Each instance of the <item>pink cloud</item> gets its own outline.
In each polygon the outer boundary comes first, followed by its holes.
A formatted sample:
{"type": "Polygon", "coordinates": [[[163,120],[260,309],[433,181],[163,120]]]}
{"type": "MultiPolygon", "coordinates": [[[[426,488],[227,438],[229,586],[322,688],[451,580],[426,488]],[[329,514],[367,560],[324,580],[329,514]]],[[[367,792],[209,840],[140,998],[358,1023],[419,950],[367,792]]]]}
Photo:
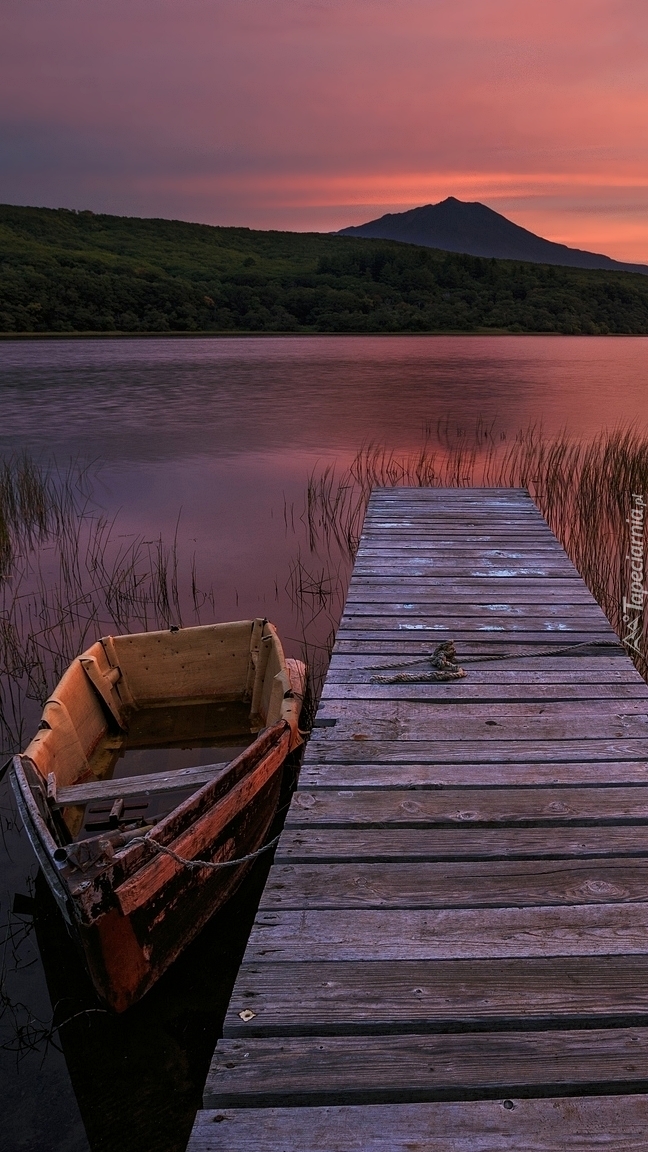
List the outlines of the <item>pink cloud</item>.
{"type": "Polygon", "coordinates": [[[266,227],[330,228],[449,195],[483,200],[544,235],[630,259],[648,259],[648,238],[642,223],[648,204],[646,143],[648,7],[631,0],[395,0],[110,0],[59,0],[51,6],[28,0],[4,0],[0,68],[0,146],[6,154],[0,170],[0,198],[266,227]]]}

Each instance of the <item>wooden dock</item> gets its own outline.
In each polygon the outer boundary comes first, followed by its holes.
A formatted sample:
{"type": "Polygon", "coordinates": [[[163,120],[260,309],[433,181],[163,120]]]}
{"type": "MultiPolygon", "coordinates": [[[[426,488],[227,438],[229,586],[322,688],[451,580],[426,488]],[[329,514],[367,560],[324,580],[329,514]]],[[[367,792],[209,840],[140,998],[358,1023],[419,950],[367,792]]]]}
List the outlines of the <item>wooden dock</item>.
{"type": "Polygon", "coordinates": [[[648,1149],[648,689],[526,491],[502,489],[383,489],[372,497],[315,729],[237,981],[189,1146],[190,1152],[575,1152],[648,1149]],[[378,683],[375,677],[426,672],[424,660],[443,639],[454,639],[467,678],[449,682],[378,683]]]}

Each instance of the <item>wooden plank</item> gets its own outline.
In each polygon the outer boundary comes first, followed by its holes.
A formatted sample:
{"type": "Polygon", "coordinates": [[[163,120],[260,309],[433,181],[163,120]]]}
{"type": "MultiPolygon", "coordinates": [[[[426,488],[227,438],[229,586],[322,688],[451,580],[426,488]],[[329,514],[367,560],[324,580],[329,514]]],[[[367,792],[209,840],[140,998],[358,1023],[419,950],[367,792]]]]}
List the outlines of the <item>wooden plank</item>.
{"type": "Polygon", "coordinates": [[[241,967],[224,1026],[224,1037],[299,1036],[400,1034],[499,1027],[526,1030],[556,1027],[648,1024],[648,957],[623,957],[502,960],[389,961],[385,962],[290,962],[257,964],[247,961],[241,967]],[[246,1009],[254,1011],[254,1018],[246,1019],[246,1009]]]}
{"type": "Polygon", "coordinates": [[[478,603],[472,595],[454,599],[438,598],[433,605],[413,590],[400,601],[393,600],[395,589],[385,592],[391,599],[382,601],[372,599],[370,593],[365,593],[342,619],[345,626],[353,626],[362,619],[375,618],[377,628],[382,629],[383,617],[390,622],[390,630],[398,629],[400,623],[421,623],[431,628],[437,624],[466,631],[493,623],[504,629],[525,623],[527,631],[544,631],[559,623],[587,630],[595,624],[605,632],[611,626],[605,615],[594,611],[589,604],[555,600],[542,603],[519,598],[506,603],[493,597],[490,606],[478,603]]]}
{"type": "MultiPolygon", "coordinates": [[[[610,740],[644,740],[648,733],[648,719],[643,702],[623,702],[621,711],[616,701],[601,704],[600,712],[584,704],[579,708],[577,703],[556,704],[472,706],[468,709],[448,715],[447,710],[453,705],[426,703],[418,706],[407,701],[384,702],[363,700],[350,702],[328,702],[325,711],[336,721],[334,726],[315,727],[310,740],[317,754],[322,745],[372,741],[385,745],[435,743],[430,738],[436,734],[438,745],[460,742],[569,742],[610,740]],[[334,712],[346,710],[349,714],[336,717],[334,712]],[[488,719],[487,707],[492,708],[494,716],[488,719]]],[[[398,749],[391,747],[395,759],[399,758],[398,749]]],[[[319,722],[327,718],[319,715],[319,722]]]]}
{"type": "Polygon", "coordinates": [[[503,788],[512,787],[568,787],[573,785],[602,786],[646,783],[648,779],[648,762],[640,759],[636,761],[570,761],[538,763],[534,760],[489,761],[485,763],[474,761],[444,763],[431,761],[427,763],[377,762],[331,762],[319,763],[313,758],[304,763],[300,776],[300,784],[304,787],[356,788],[373,787],[393,788],[458,787],[466,788],[481,787],[503,788]]]}
{"type": "Polygon", "coordinates": [[[594,612],[589,605],[556,605],[552,614],[545,613],[542,604],[517,605],[515,610],[497,607],[495,601],[490,609],[480,605],[481,611],[470,611],[474,603],[442,603],[422,606],[411,600],[405,601],[402,608],[393,608],[391,604],[370,602],[364,608],[360,602],[357,611],[353,610],[345,613],[344,626],[348,628],[356,628],[374,621],[374,626],[384,630],[397,629],[403,624],[417,624],[430,629],[443,627],[450,630],[467,631],[489,627],[535,631],[550,631],[562,628],[574,630],[609,630],[611,626],[602,612],[594,612]]]}
{"type": "Polygon", "coordinates": [[[438,598],[433,602],[422,600],[376,600],[365,595],[352,600],[346,599],[345,620],[352,619],[358,616],[375,616],[378,611],[381,620],[385,617],[420,616],[426,620],[439,619],[445,621],[450,610],[456,619],[474,620],[480,623],[485,619],[495,618],[508,624],[509,620],[545,620],[549,621],[576,618],[606,623],[606,619],[601,609],[591,604],[558,604],[493,602],[486,604],[477,604],[473,599],[459,604],[450,598],[445,603],[438,598]]]}
{"type": "Polygon", "coordinates": [[[421,532],[417,538],[410,538],[374,540],[372,536],[364,536],[357,549],[356,560],[364,560],[368,557],[397,555],[406,560],[419,556],[430,556],[443,562],[444,558],[464,556],[470,561],[505,560],[526,561],[530,558],[538,558],[564,568],[567,575],[575,567],[559,543],[550,537],[544,538],[528,538],[521,533],[515,542],[500,543],[496,540],[479,543],[475,541],[470,542],[464,539],[464,533],[457,534],[457,524],[447,535],[441,532],[435,535],[421,532]]]}
{"type": "Polygon", "coordinates": [[[490,527],[496,529],[500,526],[521,526],[537,531],[544,529],[549,536],[554,534],[536,508],[519,506],[513,504],[497,506],[489,501],[453,504],[446,501],[434,502],[426,507],[406,500],[397,507],[368,508],[364,522],[364,535],[376,528],[383,529],[393,527],[397,528],[404,523],[420,523],[422,532],[433,531],[440,525],[459,526],[463,527],[474,525],[483,526],[485,532],[490,527]]]}
{"type": "Polygon", "coordinates": [[[344,654],[369,653],[386,657],[429,655],[441,640],[451,638],[457,643],[459,660],[470,655],[492,655],[503,661],[506,652],[519,666],[524,659],[535,655],[531,645],[537,645],[544,656],[556,659],[562,654],[571,658],[575,644],[581,648],[581,658],[596,656],[596,651],[582,651],[601,644],[601,651],[608,657],[616,652],[620,658],[627,657],[626,651],[605,633],[573,631],[558,638],[546,632],[527,632],[522,640],[498,633],[476,637],[473,633],[454,630],[451,637],[440,635],[433,630],[420,630],[395,629],[388,632],[374,631],[360,631],[339,629],[333,655],[344,654]]]}
{"type": "MultiPolygon", "coordinates": [[[[294,795],[286,820],[286,828],[382,826],[387,827],[428,827],[489,825],[494,826],[554,826],[648,822],[648,789],[645,785],[633,788],[608,787],[599,789],[593,787],[552,789],[521,788],[420,790],[415,793],[408,789],[321,790],[300,788],[294,795]]],[[[646,830],[648,847],[648,824],[646,830]]]]}
{"type": "Polygon", "coordinates": [[[141,796],[188,788],[197,788],[214,779],[228,767],[228,762],[224,762],[164,772],[107,780],[99,780],[57,789],[57,798],[58,806],[83,804],[94,801],[106,801],[118,797],[141,796]]]}
{"type": "MultiPolygon", "coordinates": [[[[504,584],[498,581],[494,584],[487,576],[474,577],[462,568],[444,576],[435,575],[411,576],[398,571],[398,565],[394,564],[392,570],[386,570],[374,576],[353,572],[350,587],[353,592],[368,589],[397,590],[401,588],[408,591],[412,589],[422,592],[430,592],[438,588],[441,597],[456,591],[457,595],[464,595],[471,591],[476,594],[485,595],[486,599],[493,598],[492,592],[498,590],[508,596],[527,594],[559,597],[563,596],[576,597],[589,603],[597,602],[582,580],[575,579],[571,573],[557,576],[541,584],[533,577],[513,576],[504,584]]],[[[404,598],[404,593],[398,591],[396,599],[404,598]]]]}
{"type": "Polygon", "coordinates": [[[561,554],[561,544],[540,525],[527,524],[522,535],[518,527],[481,524],[474,527],[462,527],[460,539],[452,540],[451,529],[457,525],[448,523],[448,518],[444,517],[433,527],[411,518],[398,527],[385,525],[375,521],[367,526],[369,532],[358,548],[391,547],[402,544],[406,547],[433,546],[440,548],[460,548],[464,550],[471,548],[516,548],[521,549],[546,548],[561,554]]]}
{"type": "Polygon", "coordinates": [[[547,564],[569,576],[575,568],[557,543],[555,547],[529,543],[524,547],[495,547],[484,545],[462,545],[420,540],[416,543],[368,544],[359,546],[355,561],[361,568],[376,560],[408,564],[412,561],[423,561],[447,567],[459,563],[494,565],[499,567],[510,562],[528,565],[532,563],[547,564]]]}
{"type": "Polygon", "coordinates": [[[570,905],[592,903],[606,904],[640,902],[648,898],[648,855],[639,859],[606,857],[598,860],[573,858],[566,860],[533,859],[515,862],[490,860],[476,867],[473,862],[409,863],[392,862],[387,868],[383,864],[345,863],[276,864],[270,871],[259,907],[265,911],[334,908],[407,908],[570,905]]]}
{"type": "MultiPolygon", "coordinates": [[[[595,738],[601,724],[605,729],[612,725],[615,734],[620,734],[617,723],[639,721],[641,733],[648,728],[648,709],[645,697],[621,700],[617,698],[583,699],[559,701],[454,702],[449,692],[444,700],[398,698],[330,699],[320,705],[316,720],[336,719],[335,729],[343,733],[350,726],[362,725],[398,721],[402,732],[430,736],[438,733],[439,739],[447,739],[456,734],[458,725],[467,740],[481,734],[481,726],[501,729],[501,733],[490,733],[497,738],[507,738],[509,732],[521,738],[530,726],[535,733],[538,725],[551,726],[567,721],[574,722],[574,738],[582,734],[584,725],[589,725],[595,738]]],[[[336,733],[331,732],[327,739],[335,739],[336,733]]]]}
{"type": "Polygon", "coordinates": [[[615,827],[487,829],[461,828],[428,830],[422,829],[367,829],[285,830],[277,847],[275,857],[276,863],[362,861],[369,863],[470,860],[474,861],[539,859],[596,858],[609,856],[648,857],[648,837],[644,825],[615,827]]]}
{"type": "Polygon", "coordinates": [[[360,602],[389,603],[412,602],[435,606],[444,611],[453,603],[459,608],[474,604],[497,603],[535,607],[546,606],[582,607],[591,608],[594,602],[584,585],[572,580],[561,581],[511,580],[494,584],[488,579],[470,580],[415,577],[410,580],[404,577],[400,580],[388,573],[373,577],[353,578],[349,593],[360,602]]]}
{"type": "Polygon", "coordinates": [[[500,605],[502,611],[544,611],[554,613],[570,610],[602,611],[583,584],[580,588],[570,580],[566,589],[555,587],[553,582],[545,587],[538,587],[535,582],[513,582],[499,588],[500,596],[492,598],[492,587],[483,581],[465,586],[456,581],[442,581],[428,582],[416,580],[409,583],[402,581],[398,583],[388,578],[382,580],[354,579],[347,594],[347,605],[353,610],[356,605],[369,604],[402,607],[410,603],[445,612],[452,604],[462,613],[471,611],[491,611],[493,605],[500,605]]]}
{"type": "Polygon", "coordinates": [[[623,1029],[584,1029],[568,1031],[467,1033],[446,1035],[314,1037],[310,1038],[224,1039],[219,1042],[205,1088],[204,1103],[206,1107],[333,1104],[360,1104],[512,1096],[531,1090],[534,1095],[617,1089],[646,1091],[648,1084],[648,1030],[643,1028],[623,1029]]]}
{"type": "MultiPolygon", "coordinates": [[[[454,638],[454,632],[462,636],[472,632],[472,639],[478,639],[480,634],[493,631],[505,633],[512,636],[515,643],[522,643],[526,634],[546,633],[549,638],[544,643],[549,644],[554,634],[560,636],[574,632],[605,634],[609,633],[608,639],[619,640],[604,618],[565,616],[559,620],[540,616],[532,618],[514,619],[502,616],[482,616],[481,620],[471,617],[458,618],[451,615],[431,616],[419,614],[400,614],[391,616],[381,613],[379,618],[382,629],[386,631],[409,631],[436,632],[448,634],[438,639],[454,638]]],[[[341,634],[376,631],[377,615],[372,611],[366,614],[348,614],[341,634]]]]}
{"type": "Polygon", "coordinates": [[[425,537],[415,532],[395,538],[372,541],[370,545],[361,543],[356,553],[356,562],[366,566],[373,561],[391,560],[394,568],[402,561],[407,565],[418,560],[454,568],[455,575],[466,576],[465,565],[470,566],[493,563],[498,567],[503,563],[525,564],[534,563],[548,564],[555,568],[557,576],[573,580],[574,566],[558,543],[539,539],[534,540],[526,538],[521,542],[519,536],[499,537],[488,539],[462,539],[461,543],[451,543],[443,532],[437,537],[425,537]]]}
{"type": "Polygon", "coordinates": [[[405,548],[399,544],[379,547],[360,546],[356,558],[359,571],[375,563],[403,565],[405,572],[410,565],[424,563],[434,569],[438,567],[453,568],[464,565],[494,567],[540,564],[568,578],[575,569],[573,565],[557,545],[555,549],[538,545],[521,549],[517,548],[459,547],[448,547],[422,542],[405,548]]]}
{"type": "MultiPolygon", "coordinates": [[[[365,763],[423,764],[456,763],[501,763],[526,761],[533,764],[552,762],[565,762],[570,758],[577,762],[603,760],[612,761],[634,759],[644,761],[648,759],[648,740],[636,738],[601,739],[597,738],[560,738],[554,729],[555,738],[549,739],[545,734],[540,741],[539,731],[529,735],[527,739],[510,740],[488,739],[471,740],[437,741],[380,739],[376,742],[376,732],[368,733],[358,726],[350,739],[325,740],[321,735],[336,731],[337,726],[332,729],[315,729],[316,737],[311,738],[312,762],[318,760],[320,764],[365,763]]],[[[395,724],[389,733],[393,736],[397,730],[395,724]]]]}
{"type": "Polygon", "coordinates": [[[538,581],[539,576],[544,576],[543,584],[551,583],[552,579],[564,579],[578,585],[580,578],[575,570],[547,556],[532,555],[516,558],[475,557],[465,553],[452,554],[415,553],[405,556],[398,550],[392,555],[385,553],[357,557],[355,564],[359,579],[357,587],[362,588],[362,582],[394,574],[395,569],[402,568],[402,590],[397,598],[407,599],[403,592],[409,581],[415,582],[424,577],[436,579],[451,579],[459,568],[466,578],[481,578],[483,582],[481,592],[487,592],[494,601],[507,590],[514,577],[524,577],[538,581]]]}
{"type": "Polygon", "coordinates": [[[329,676],[320,698],[322,710],[329,701],[343,701],[349,703],[356,700],[389,701],[403,700],[432,703],[439,706],[451,701],[455,709],[467,708],[480,704],[525,703],[529,705],[544,702],[562,703],[570,701],[597,702],[615,701],[623,708],[626,701],[643,702],[644,708],[648,703],[648,686],[643,687],[633,681],[608,684],[597,682],[548,683],[518,680],[514,683],[474,683],[473,678],[445,683],[374,684],[367,677],[352,673],[341,673],[334,678],[329,676]]]}
{"type": "Polygon", "coordinates": [[[489,579],[471,580],[419,577],[398,579],[387,572],[378,576],[354,577],[349,591],[360,600],[373,601],[377,603],[414,602],[437,605],[444,610],[453,603],[460,607],[470,604],[491,603],[505,603],[509,605],[591,607],[593,601],[585,586],[572,580],[539,581],[531,579],[510,580],[505,583],[499,581],[494,585],[489,579]]]}
{"type": "MultiPolygon", "coordinates": [[[[632,684],[641,695],[646,689],[646,683],[630,662],[617,655],[599,655],[585,659],[577,652],[563,656],[549,657],[525,657],[521,662],[511,658],[473,663],[466,682],[439,683],[435,688],[447,694],[456,690],[464,690],[474,685],[489,685],[494,688],[509,684],[570,684],[597,685],[632,684]]],[[[328,671],[324,690],[329,684],[358,683],[368,684],[370,672],[385,670],[388,658],[372,664],[370,655],[347,656],[336,654],[328,671]]]]}
{"type": "Polygon", "coordinates": [[[409,505],[429,516],[431,511],[436,515],[439,508],[448,505],[451,511],[464,506],[489,510],[489,515],[493,514],[492,509],[513,507],[517,515],[518,511],[527,512],[540,519],[540,512],[526,489],[494,487],[467,487],[441,486],[409,487],[388,488],[373,488],[367,512],[369,518],[381,514],[400,515],[403,508],[409,505]]]}
{"type": "Polygon", "coordinates": [[[375,1152],[566,1152],[645,1152],[645,1135],[648,1124],[648,1095],[637,1094],[572,1098],[525,1099],[358,1106],[335,1105],[328,1107],[266,1108],[262,1112],[252,1108],[220,1109],[200,1111],[186,1152],[375,1152]]]}
{"type": "Polygon", "coordinates": [[[635,904],[552,906],[525,908],[447,909],[383,909],[259,911],[245,953],[249,962],[327,960],[409,960],[480,959],[648,954],[648,902],[635,904]]]}

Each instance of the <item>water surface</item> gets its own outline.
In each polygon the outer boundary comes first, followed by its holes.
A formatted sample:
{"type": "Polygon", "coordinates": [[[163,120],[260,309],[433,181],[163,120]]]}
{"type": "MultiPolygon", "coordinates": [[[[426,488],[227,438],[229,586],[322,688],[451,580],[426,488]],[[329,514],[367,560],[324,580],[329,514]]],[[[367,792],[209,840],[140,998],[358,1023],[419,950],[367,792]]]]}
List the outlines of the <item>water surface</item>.
{"type": "MultiPolygon", "coordinates": [[[[231,619],[268,615],[279,626],[289,655],[299,655],[304,625],[290,596],[290,572],[297,558],[316,575],[331,558],[310,555],[303,514],[306,477],[314,469],[333,461],[344,468],[361,445],[375,441],[404,452],[419,448],[426,425],[470,428],[478,418],[494,424],[494,435],[510,436],[531,421],[584,438],[632,421],[648,425],[648,342],[645,338],[513,337],[351,337],[10,341],[0,343],[0,455],[26,449],[40,457],[90,463],[94,497],[126,543],[136,537],[177,539],[182,561],[194,550],[200,584],[214,593],[204,618],[231,619]]],[[[216,920],[144,1001],[120,1020],[99,1014],[45,891],[27,913],[10,914],[14,893],[31,894],[36,871],[4,780],[0,799],[3,861],[0,918],[7,933],[0,1037],[3,1092],[3,1148],[32,1152],[46,1148],[52,1152],[170,1152],[183,1149],[267,867],[262,862],[237,904],[216,920]],[[54,1006],[65,1027],[48,1035],[54,1006]]],[[[313,597],[311,636],[323,643],[329,624],[313,597]]]]}

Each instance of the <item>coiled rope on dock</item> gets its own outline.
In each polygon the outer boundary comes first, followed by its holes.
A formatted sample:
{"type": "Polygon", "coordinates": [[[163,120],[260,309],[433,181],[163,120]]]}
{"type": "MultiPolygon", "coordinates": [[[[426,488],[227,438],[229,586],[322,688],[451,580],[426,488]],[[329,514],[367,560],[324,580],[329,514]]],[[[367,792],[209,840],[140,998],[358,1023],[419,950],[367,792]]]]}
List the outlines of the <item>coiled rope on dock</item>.
{"type": "MultiPolygon", "coordinates": [[[[423,664],[431,665],[429,670],[418,673],[401,672],[393,676],[378,675],[371,678],[371,683],[387,684],[444,682],[465,678],[468,673],[460,666],[454,641],[445,641],[438,645],[432,654],[416,659],[369,667],[369,671],[407,668],[423,664]]],[[[462,656],[462,663],[484,662],[497,660],[560,655],[583,648],[600,647],[620,648],[620,641],[587,641],[564,645],[554,645],[539,649],[528,646],[521,651],[482,655],[462,656]]]]}

